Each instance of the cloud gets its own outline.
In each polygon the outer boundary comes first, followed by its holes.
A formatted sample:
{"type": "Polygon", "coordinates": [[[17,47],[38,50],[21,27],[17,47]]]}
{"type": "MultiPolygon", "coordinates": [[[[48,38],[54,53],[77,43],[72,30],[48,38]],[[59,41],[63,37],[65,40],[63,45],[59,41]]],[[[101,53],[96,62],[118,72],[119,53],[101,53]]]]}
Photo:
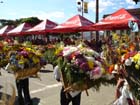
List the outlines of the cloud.
{"type": "Polygon", "coordinates": [[[121,5],[125,5],[125,2],[120,2],[119,4],[121,5]]]}
{"type": "Polygon", "coordinates": [[[32,11],[29,10],[27,11],[23,11],[18,13],[16,12],[10,12],[9,14],[11,17],[15,17],[13,19],[25,18],[30,17],[38,17],[38,18],[43,20],[48,19],[52,20],[61,19],[65,19],[65,15],[64,12],[58,11],[49,12],[41,11],[34,11],[30,10],[32,11]]]}
{"type": "Polygon", "coordinates": [[[132,9],[136,6],[130,5],[126,8],[131,9],[132,9]]]}
{"type": "Polygon", "coordinates": [[[31,17],[31,15],[39,18],[40,19],[44,19],[42,20],[48,19],[52,19],[61,18],[65,18],[64,12],[58,11],[51,12],[39,11],[32,11],[30,15],[31,17]]]}
{"type": "Polygon", "coordinates": [[[127,4],[135,5],[136,4],[132,1],[134,0],[125,0],[127,4]]]}
{"type": "MultiPolygon", "coordinates": [[[[107,0],[99,0],[99,11],[100,13],[107,9],[109,7],[115,5],[113,1],[107,0]]],[[[95,13],[96,9],[95,10],[96,6],[96,1],[94,0],[95,1],[90,1],[89,4],[89,9],[93,10],[95,13]]]]}

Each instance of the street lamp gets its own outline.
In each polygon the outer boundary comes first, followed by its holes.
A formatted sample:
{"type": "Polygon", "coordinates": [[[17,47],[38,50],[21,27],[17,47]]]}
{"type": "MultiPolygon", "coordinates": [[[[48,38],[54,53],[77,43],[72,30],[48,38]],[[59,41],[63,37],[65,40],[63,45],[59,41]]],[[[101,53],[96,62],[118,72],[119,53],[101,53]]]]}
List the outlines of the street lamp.
{"type": "Polygon", "coordinates": [[[82,14],[82,17],[84,15],[83,8],[83,6],[84,0],[79,0],[81,1],[78,0],[77,3],[80,7],[80,9],[78,6],[78,10],[79,8],[82,14]]]}
{"type": "MultiPolygon", "coordinates": [[[[80,9],[78,6],[78,10],[79,8],[81,13],[82,13],[82,18],[84,15],[84,10],[83,12],[84,7],[83,6],[84,0],[79,0],[81,1],[78,0],[77,3],[80,7],[80,9]]],[[[82,40],[84,37],[83,32],[81,32],[82,36],[82,40]]]]}

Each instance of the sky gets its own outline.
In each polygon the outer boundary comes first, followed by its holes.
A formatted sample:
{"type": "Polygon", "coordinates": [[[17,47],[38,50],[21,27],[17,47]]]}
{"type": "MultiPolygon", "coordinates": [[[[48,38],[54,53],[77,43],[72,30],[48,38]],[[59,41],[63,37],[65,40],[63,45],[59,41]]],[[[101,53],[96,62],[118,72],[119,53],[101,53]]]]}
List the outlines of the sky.
{"type": "MultiPolygon", "coordinates": [[[[33,17],[37,17],[42,20],[48,19],[57,23],[60,24],[64,22],[70,18],[78,14],[82,15],[80,11],[79,13],[77,8],[80,6],[76,3],[79,1],[82,1],[80,0],[0,0],[1,1],[3,1],[3,3],[0,3],[0,19],[9,19],[13,20],[23,18],[33,17]]],[[[99,0],[99,20],[101,20],[104,14],[109,14],[114,12],[121,8],[129,9],[136,8],[140,8],[140,2],[137,4],[134,3],[133,0],[99,0]]],[[[88,13],[84,13],[84,17],[94,22],[95,22],[95,13],[96,9],[95,8],[95,4],[96,0],[83,0],[87,2],[88,2],[88,13]]]]}

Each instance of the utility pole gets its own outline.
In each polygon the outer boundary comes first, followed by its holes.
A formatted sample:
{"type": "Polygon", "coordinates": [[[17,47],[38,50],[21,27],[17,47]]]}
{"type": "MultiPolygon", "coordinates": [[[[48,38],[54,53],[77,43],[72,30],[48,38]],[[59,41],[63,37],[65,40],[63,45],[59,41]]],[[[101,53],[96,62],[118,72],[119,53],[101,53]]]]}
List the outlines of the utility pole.
{"type": "Polygon", "coordinates": [[[84,15],[83,8],[84,10],[83,6],[84,0],[80,0],[82,1],[82,16],[84,16],[84,15]]]}
{"type": "MultiPolygon", "coordinates": [[[[95,16],[96,16],[95,20],[96,24],[99,20],[99,0],[96,0],[96,12],[95,16]]],[[[99,38],[99,33],[100,32],[96,31],[96,44],[98,42],[99,38]]]]}

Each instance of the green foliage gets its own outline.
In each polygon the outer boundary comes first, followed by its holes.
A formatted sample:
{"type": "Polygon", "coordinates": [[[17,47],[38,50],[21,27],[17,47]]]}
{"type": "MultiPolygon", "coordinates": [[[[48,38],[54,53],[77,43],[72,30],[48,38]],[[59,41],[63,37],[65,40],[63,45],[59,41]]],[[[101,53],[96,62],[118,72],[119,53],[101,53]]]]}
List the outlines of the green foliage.
{"type": "Polygon", "coordinates": [[[77,67],[76,66],[69,63],[65,58],[61,57],[59,57],[58,62],[58,66],[59,66],[63,76],[63,80],[66,88],[70,86],[75,90],[83,90],[91,88],[91,87],[98,91],[99,90],[101,85],[106,85],[104,86],[112,85],[116,85],[116,82],[114,78],[113,78],[109,80],[105,78],[107,77],[102,77],[98,79],[90,79],[89,75],[82,70],[81,70],[77,67]]]}
{"type": "Polygon", "coordinates": [[[126,71],[128,75],[128,77],[126,78],[130,86],[130,88],[135,97],[140,100],[140,87],[139,89],[140,85],[140,68],[138,71],[135,67],[135,63],[133,62],[131,66],[126,66],[125,69],[126,67],[126,71]]]}
{"type": "Polygon", "coordinates": [[[6,25],[12,25],[16,27],[17,26],[22,23],[26,22],[32,25],[32,26],[36,25],[42,21],[36,17],[30,17],[28,18],[24,18],[13,20],[0,19],[1,27],[5,26],[6,25]]]}
{"type": "Polygon", "coordinates": [[[55,52],[55,48],[50,48],[49,50],[48,48],[45,52],[45,58],[47,62],[53,65],[56,65],[56,59],[55,52]]]}
{"type": "Polygon", "coordinates": [[[28,18],[21,18],[20,21],[22,23],[26,22],[32,25],[32,26],[36,25],[42,21],[40,20],[36,17],[30,17],[28,18]]]}
{"type": "Polygon", "coordinates": [[[12,25],[16,26],[16,21],[12,20],[10,20],[0,19],[1,27],[5,26],[6,25],[12,25]]]}

